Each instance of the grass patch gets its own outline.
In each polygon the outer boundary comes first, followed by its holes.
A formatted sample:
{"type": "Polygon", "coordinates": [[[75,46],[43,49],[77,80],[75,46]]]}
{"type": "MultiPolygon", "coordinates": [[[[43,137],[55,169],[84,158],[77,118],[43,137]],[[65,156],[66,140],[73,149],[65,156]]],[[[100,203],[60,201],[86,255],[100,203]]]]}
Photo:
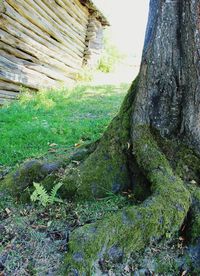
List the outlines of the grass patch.
{"type": "Polygon", "coordinates": [[[128,88],[128,84],[123,84],[118,86],[107,85],[101,86],[78,86],[69,90],[64,89],[56,91],[54,90],[37,92],[37,94],[31,93],[23,93],[19,100],[10,105],[4,107],[0,109],[0,131],[1,135],[0,144],[0,165],[5,166],[13,166],[27,158],[40,157],[44,155],[53,153],[66,154],[66,151],[72,148],[77,144],[82,144],[91,142],[97,140],[102,134],[111,120],[117,112],[125,94],[128,88]]]}

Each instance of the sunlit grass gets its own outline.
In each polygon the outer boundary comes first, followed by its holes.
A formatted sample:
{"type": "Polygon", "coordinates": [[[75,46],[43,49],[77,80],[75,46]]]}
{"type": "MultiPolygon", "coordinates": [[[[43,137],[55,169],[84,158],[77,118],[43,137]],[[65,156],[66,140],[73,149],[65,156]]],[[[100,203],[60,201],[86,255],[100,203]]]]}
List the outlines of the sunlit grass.
{"type": "Polygon", "coordinates": [[[128,88],[128,84],[123,84],[116,86],[109,85],[99,86],[79,86],[73,89],[67,90],[66,89],[55,91],[42,91],[38,93],[23,93],[18,101],[10,105],[0,109],[0,165],[7,165],[12,166],[23,161],[24,159],[41,156],[52,152],[63,153],[76,144],[88,143],[99,138],[105,130],[110,121],[116,114],[128,88]]]}

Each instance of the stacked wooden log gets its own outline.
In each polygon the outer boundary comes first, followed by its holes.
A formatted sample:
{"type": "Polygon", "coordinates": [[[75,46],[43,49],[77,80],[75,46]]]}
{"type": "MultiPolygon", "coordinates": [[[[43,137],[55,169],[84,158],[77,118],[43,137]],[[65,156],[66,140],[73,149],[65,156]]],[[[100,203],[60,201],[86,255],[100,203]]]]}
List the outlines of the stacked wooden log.
{"type": "Polygon", "coordinates": [[[0,104],[7,100],[15,98],[21,86],[33,89],[48,88],[56,87],[73,82],[75,76],[82,66],[86,46],[86,38],[88,31],[88,21],[90,17],[90,10],[78,0],[0,0],[0,104]]]}
{"type": "Polygon", "coordinates": [[[86,37],[86,47],[84,55],[84,65],[89,66],[87,67],[93,68],[97,66],[99,62],[100,57],[102,52],[103,44],[103,26],[101,22],[97,20],[95,16],[92,14],[89,19],[88,29],[86,37]]]}

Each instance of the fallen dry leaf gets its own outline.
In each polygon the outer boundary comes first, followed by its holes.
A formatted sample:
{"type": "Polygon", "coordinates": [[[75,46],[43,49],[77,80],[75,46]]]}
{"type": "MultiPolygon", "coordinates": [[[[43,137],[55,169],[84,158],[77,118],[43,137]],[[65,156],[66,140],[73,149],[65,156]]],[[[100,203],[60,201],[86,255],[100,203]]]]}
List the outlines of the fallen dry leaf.
{"type": "Polygon", "coordinates": [[[57,150],[53,148],[50,148],[48,151],[52,153],[56,152],[57,150]]]}
{"type": "Polygon", "coordinates": [[[129,273],[130,272],[130,268],[127,264],[124,269],[125,272],[129,273]]]}
{"type": "Polygon", "coordinates": [[[78,147],[82,145],[79,143],[75,143],[75,147],[78,147]]]}
{"type": "Polygon", "coordinates": [[[186,270],[182,272],[181,276],[185,276],[187,274],[187,270],[186,270]]]}
{"type": "Polygon", "coordinates": [[[11,210],[9,208],[5,208],[5,213],[6,211],[7,215],[10,215],[11,214],[11,210]]]}
{"type": "Polygon", "coordinates": [[[51,147],[54,147],[58,145],[56,143],[52,143],[48,145],[51,147]]]}

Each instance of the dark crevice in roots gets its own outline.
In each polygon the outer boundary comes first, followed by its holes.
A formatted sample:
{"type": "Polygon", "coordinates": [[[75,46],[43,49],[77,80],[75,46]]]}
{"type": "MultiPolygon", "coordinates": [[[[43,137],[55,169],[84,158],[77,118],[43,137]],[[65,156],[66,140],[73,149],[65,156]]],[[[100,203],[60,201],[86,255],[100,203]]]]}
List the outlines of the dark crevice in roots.
{"type": "Polygon", "coordinates": [[[138,165],[136,160],[133,155],[132,153],[131,156],[129,154],[128,158],[128,162],[127,160],[129,171],[130,185],[127,190],[127,192],[131,192],[133,195],[135,202],[136,203],[140,203],[142,202],[150,196],[152,195],[151,188],[151,184],[147,178],[146,177],[144,173],[138,165]]]}
{"type": "Polygon", "coordinates": [[[184,236],[185,240],[185,242],[187,245],[192,243],[193,244],[194,244],[200,240],[200,187],[196,186],[198,185],[189,184],[189,189],[191,193],[192,201],[190,208],[184,222],[182,229],[182,235],[184,236]]]}

